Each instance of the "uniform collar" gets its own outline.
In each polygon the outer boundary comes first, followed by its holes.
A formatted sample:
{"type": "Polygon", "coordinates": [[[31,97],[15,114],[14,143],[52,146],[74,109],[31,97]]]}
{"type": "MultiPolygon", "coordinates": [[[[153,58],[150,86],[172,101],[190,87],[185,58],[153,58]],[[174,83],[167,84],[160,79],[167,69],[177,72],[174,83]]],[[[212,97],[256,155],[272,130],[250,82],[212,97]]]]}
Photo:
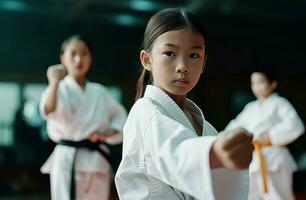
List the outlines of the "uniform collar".
{"type": "Polygon", "coordinates": [[[63,80],[64,83],[68,85],[73,87],[76,90],[83,93],[87,90],[88,84],[89,81],[87,80],[85,80],[85,86],[84,91],[80,86],[71,76],[67,75],[63,80]]]}
{"type": "MultiPolygon", "coordinates": [[[[144,95],[145,98],[150,98],[158,102],[160,105],[166,112],[172,118],[185,126],[195,133],[197,133],[196,132],[191,123],[181,108],[174,102],[172,98],[167,95],[164,91],[157,87],[152,85],[148,85],[146,88],[144,95]]],[[[192,112],[197,114],[202,120],[202,127],[204,127],[204,122],[205,120],[204,116],[201,110],[195,103],[188,99],[187,100],[187,109],[192,112]]],[[[203,129],[202,133],[204,132],[204,128],[203,129]]]]}
{"type": "Polygon", "coordinates": [[[270,101],[276,97],[278,97],[279,96],[277,92],[274,92],[267,97],[267,98],[262,101],[258,100],[256,101],[260,104],[265,104],[265,103],[270,101]]]}

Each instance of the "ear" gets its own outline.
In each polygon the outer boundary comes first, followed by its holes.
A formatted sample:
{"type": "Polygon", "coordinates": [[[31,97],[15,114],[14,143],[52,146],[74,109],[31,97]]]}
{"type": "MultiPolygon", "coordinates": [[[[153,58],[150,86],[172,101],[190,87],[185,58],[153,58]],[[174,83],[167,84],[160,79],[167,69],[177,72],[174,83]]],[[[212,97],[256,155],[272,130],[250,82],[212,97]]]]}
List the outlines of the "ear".
{"type": "Polygon", "coordinates": [[[144,50],[143,49],[140,53],[140,60],[142,64],[142,65],[146,70],[150,71],[152,70],[151,65],[151,60],[150,53],[149,53],[144,50]]]}
{"type": "Polygon", "coordinates": [[[63,54],[60,54],[60,59],[62,65],[64,60],[63,58],[63,54]]]}
{"type": "Polygon", "coordinates": [[[207,58],[207,54],[205,54],[202,68],[201,73],[203,73],[206,65],[207,58]]]}
{"type": "Polygon", "coordinates": [[[272,87],[274,91],[276,89],[278,85],[277,81],[273,81],[272,83],[272,87]]]}

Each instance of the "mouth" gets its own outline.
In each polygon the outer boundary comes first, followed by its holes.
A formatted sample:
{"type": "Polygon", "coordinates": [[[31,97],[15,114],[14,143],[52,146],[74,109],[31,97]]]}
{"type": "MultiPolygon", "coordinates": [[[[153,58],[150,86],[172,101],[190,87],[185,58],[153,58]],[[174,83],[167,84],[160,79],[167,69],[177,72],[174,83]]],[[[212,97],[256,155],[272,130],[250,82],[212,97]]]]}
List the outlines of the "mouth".
{"type": "Polygon", "coordinates": [[[186,85],[189,84],[189,81],[185,79],[177,79],[173,81],[174,83],[182,85],[186,85]]]}
{"type": "Polygon", "coordinates": [[[80,64],[73,66],[77,69],[82,69],[82,65],[80,64]]]}

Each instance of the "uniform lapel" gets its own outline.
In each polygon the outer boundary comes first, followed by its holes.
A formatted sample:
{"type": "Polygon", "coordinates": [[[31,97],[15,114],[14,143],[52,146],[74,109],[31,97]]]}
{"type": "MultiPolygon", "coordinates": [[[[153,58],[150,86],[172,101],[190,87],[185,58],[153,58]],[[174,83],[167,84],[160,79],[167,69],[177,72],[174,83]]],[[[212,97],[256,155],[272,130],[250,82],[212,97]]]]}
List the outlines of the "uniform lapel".
{"type": "MultiPolygon", "coordinates": [[[[144,97],[150,98],[153,100],[157,101],[157,102],[166,112],[171,118],[177,121],[189,129],[196,134],[196,132],[190,121],[189,121],[187,117],[180,107],[163,91],[157,87],[150,85],[148,85],[145,92],[144,97]]],[[[192,101],[188,100],[188,105],[189,109],[191,107],[198,112],[200,111],[201,115],[204,121],[204,116],[200,110],[192,101]]]]}

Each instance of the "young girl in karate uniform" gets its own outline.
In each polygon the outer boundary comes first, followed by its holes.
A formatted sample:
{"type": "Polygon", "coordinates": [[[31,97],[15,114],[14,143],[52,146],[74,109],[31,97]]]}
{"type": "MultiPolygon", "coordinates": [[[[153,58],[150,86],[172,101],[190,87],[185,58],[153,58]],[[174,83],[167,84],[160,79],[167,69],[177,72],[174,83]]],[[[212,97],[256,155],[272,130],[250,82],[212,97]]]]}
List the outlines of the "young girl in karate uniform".
{"type": "Polygon", "coordinates": [[[239,170],[248,168],[253,150],[251,134],[241,129],[237,129],[218,138],[216,129],[206,120],[200,108],[193,102],[187,98],[187,93],[194,88],[204,70],[207,57],[205,33],[200,21],[195,15],[182,9],[165,9],[154,15],[148,23],[144,36],[143,49],[140,53],[140,58],[143,68],[141,76],[138,82],[138,89],[137,100],[130,112],[123,133],[123,157],[115,178],[117,189],[121,200],[172,200],[179,199],[220,200],[243,200],[247,198],[248,186],[247,173],[239,170]]]}
{"type": "Polygon", "coordinates": [[[76,143],[82,141],[93,143],[103,142],[115,144],[122,142],[122,129],[126,119],[126,112],[122,105],[112,98],[105,87],[97,83],[91,82],[86,79],[86,74],[90,68],[92,59],[90,47],[86,41],[79,36],[71,36],[63,42],[60,56],[61,64],[48,67],[47,74],[49,84],[42,96],[40,104],[40,108],[42,115],[47,121],[47,129],[50,139],[59,144],[55,148],[52,154],[42,168],[42,173],[50,173],[51,197],[52,200],[69,200],[73,199],[84,200],[108,200],[112,175],[112,171],[108,162],[100,153],[89,149],[70,146],[66,143],[76,143]]]}
{"type": "Polygon", "coordinates": [[[294,200],[294,195],[292,189],[292,177],[293,173],[297,168],[293,159],[286,146],[298,138],[304,131],[304,126],[302,122],[294,108],[288,100],[278,95],[275,91],[277,84],[272,70],[267,68],[257,68],[251,74],[251,88],[253,93],[258,99],[247,104],[241,113],[233,120],[229,124],[226,128],[227,131],[233,128],[241,127],[249,131],[254,134],[254,140],[260,143],[263,148],[261,149],[264,159],[267,172],[266,178],[267,190],[265,191],[264,183],[258,155],[254,154],[252,162],[250,166],[250,183],[249,200],[294,200]]]}

